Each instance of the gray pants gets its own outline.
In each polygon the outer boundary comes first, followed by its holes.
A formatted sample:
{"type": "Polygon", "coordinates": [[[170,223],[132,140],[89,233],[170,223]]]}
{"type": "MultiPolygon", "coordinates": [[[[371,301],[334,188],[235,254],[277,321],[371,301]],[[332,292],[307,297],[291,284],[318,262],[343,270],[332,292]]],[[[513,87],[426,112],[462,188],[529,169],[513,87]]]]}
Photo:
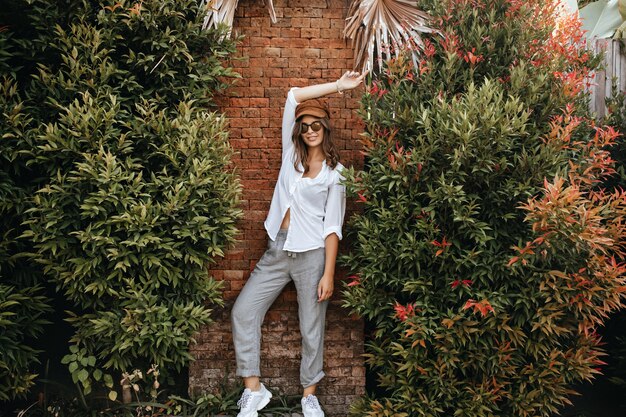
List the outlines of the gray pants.
{"type": "Polygon", "coordinates": [[[296,288],[299,311],[299,322],[302,339],[302,354],[300,370],[300,381],[304,388],[318,383],[323,377],[323,350],[326,312],[328,301],[318,302],[317,287],[324,270],[325,250],[321,248],[301,253],[288,252],[283,250],[287,231],[280,230],[275,241],[270,240],[268,248],[257,264],[246,284],[239,295],[233,307],[231,316],[233,336],[237,365],[236,374],[241,377],[260,376],[260,359],[261,325],[267,311],[289,281],[293,280],[296,288]]]}

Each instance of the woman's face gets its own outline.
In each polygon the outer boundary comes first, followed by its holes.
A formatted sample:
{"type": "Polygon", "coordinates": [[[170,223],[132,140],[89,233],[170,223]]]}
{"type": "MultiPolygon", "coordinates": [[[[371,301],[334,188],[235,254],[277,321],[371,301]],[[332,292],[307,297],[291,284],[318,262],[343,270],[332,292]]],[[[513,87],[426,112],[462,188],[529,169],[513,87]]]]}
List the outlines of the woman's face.
{"type": "Polygon", "coordinates": [[[320,146],[323,144],[325,131],[320,119],[313,116],[305,115],[301,120],[301,137],[305,144],[309,148],[315,148],[320,146]]]}

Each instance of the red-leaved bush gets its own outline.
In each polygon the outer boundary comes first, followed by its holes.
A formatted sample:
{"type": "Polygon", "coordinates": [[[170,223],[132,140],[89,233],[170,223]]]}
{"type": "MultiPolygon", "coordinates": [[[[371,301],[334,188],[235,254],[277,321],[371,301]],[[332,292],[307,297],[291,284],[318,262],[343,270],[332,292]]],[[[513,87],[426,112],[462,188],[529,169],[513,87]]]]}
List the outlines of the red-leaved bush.
{"type": "Polygon", "coordinates": [[[346,170],[347,186],[364,210],[350,219],[351,252],[342,259],[352,273],[344,292],[346,306],[369,321],[373,330],[367,346],[367,365],[377,374],[378,392],[352,407],[354,416],[550,416],[568,402],[572,385],[601,371],[603,354],[596,330],[609,314],[623,307],[625,282],[626,196],[622,190],[604,191],[601,183],[615,171],[609,151],[617,135],[613,129],[595,122],[589,113],[584,90],[599,59],[585,50],[578,20],[563,13],[556,2],[509,0],[424,0],[419,6],[432,14],[431,24],[440,32],[425,41],[420,60],[413,62],[408,54],[400,53],[375,75],[363,101],[365,170],[346,170]]]}

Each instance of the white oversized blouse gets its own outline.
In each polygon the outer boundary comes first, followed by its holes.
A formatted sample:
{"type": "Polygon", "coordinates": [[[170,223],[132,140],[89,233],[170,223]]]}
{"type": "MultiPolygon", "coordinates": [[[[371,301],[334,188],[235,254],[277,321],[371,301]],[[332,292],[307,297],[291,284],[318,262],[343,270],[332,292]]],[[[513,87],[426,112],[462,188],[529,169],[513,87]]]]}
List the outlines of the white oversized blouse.
{"type": "Polygon", "coordinates": [[[303,178],[303,168],[300,163],[300,172],[294,168],[295,149],[292,139],[292,132],[295,125],[295,111],[298,104],[295,99],[293,92],[294,88],[289,91],[284,110],[282,124],[282,164],[274,191],[268,215],[264,224],[270,239],[275,240],[286,212],[290,208],[290,222],[285,243],[283,250],[294,252],[302,252],[324,247],[326,237],[334,232],[341,240],[342,236],[341,232],[345,211],[345,187],[340,183],[343,166],[338,163],[334,170],[324,162],[321,170],[315,178],[303,178]]]}

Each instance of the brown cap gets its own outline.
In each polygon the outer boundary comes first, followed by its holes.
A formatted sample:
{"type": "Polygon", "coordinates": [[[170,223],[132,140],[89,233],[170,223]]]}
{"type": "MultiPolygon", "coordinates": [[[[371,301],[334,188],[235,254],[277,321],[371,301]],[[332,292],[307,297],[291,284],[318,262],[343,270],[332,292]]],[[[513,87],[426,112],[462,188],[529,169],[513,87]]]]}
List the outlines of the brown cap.
{"type": "Polygon", "coordinates": [[[320,118],[330,118],[330,114],[327,103],[317,99],[311,99],[303,102],[299,104],[296,108],[295,115],[296,119],[297,119],[303,116],[308,115],[320,118]]]}

